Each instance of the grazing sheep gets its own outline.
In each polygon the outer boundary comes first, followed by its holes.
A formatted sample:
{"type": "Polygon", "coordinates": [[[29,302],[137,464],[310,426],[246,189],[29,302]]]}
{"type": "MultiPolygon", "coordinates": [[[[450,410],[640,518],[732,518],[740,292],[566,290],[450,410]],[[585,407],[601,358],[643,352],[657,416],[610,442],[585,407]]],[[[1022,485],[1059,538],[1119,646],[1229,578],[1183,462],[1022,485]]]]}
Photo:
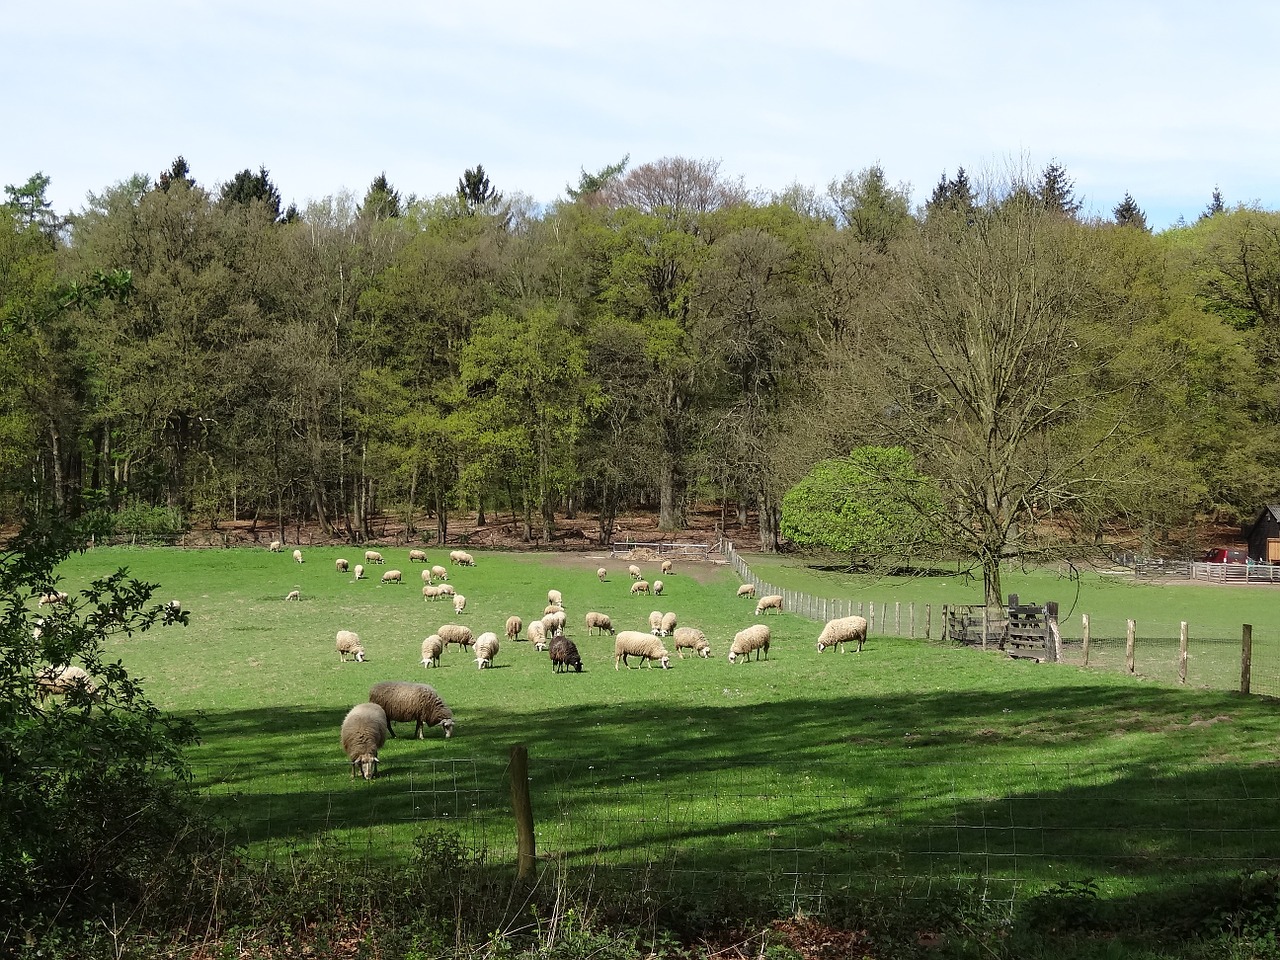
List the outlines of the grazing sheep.
{"type": "Polygon", "coordinates": [[[467,552],[459,550],[455,550],[450,552],[450,561],[456,565],[467,566],[475,566],[474,558],[467,552]]]}
{"type": "Polygon", "coordinates": [[[763,651],[767,660],[771,632],[768,626],[761,624],[756,624],[737,633],[732,643],[728,658],[730,664],[735,663],[738,657],[742,657],[744,661],[750,659],[750,653],[755,650],[757,662],[760,658],[760,652],[763,651]]]}
{"type": "Polygon", "coordinates": [[[586,614],[585,623],[590,634],[592,630],[598,628],[602,635],[605,631],[612,635],[616,633],[608,615],[592,611],[586,614]]]}
{"type": "Polygon", "coordinates": [[[505,635],[508,640],[512,642],[517,642],[523,627],[522,619],[518,616],[510,616],[506,622],[505,629],[505,635]]]}
{"type": "Polygon", "coordinates": [[[689,649],[702,658],[708,658],[711,654],[710,645],[702,631],[692,627],[679,627],[674,632],[674,645],[679,657],[683,659],[683,649],[689,649]]]}
{"type": "Polygon", "coordinates": [[[346,715],[341,726],[341,745],[351,764],[351,778],[355,776],[357,768],[364,779],[371,780],[376,776],[379,749],[383,746],[391,730],[385,710],[377,703],[361,703],[353,707],[346,715]]]}
{"type": "Polygon", "coordinates": [[[844,642],[857,642],[857,652],[862,652],[867,636],[868,620],[862,616],[853,615],[828,621],[821,632],[817,642],[817,650],[820,654],[826,647],[835,646],[838,652],[843,653],[844,642]]]}
{"type": "Polygon", "coordinates": [[[68,600],[68,594],[64,592],[56,590],[51,591],[43,594],[38,598],[37,607],[43,607],[47,605],[62,604],[68,600]]]}
{"type": "Polygon", "coordinates": [[[461,615],[465,610],[467,602],[467,599],[464,595],[458,594],[453,597],[453,605],[456,615],[461,615]]]}
{"type": "Polygon", "coordinates": [[[364,578],[364,566],[358,563],[354,568],[354,579],[358,581],[364,578]]]}
{"type": "Polygon", "coordinates": [[[662,620],[663,616],[662,612],[658,610],[653,610],[649,616],[650,632],[655,636],[662,636],[662,620]]]}
{"type": "Polygon", "coordinates": [[[369,564],[381,564],[386,563],[380,552],[369,550],[365,552],[365,562],[369,564]]]}
{"type": "Polygon", "coordinates": [[[642,578],[642,571],[637,565],[633,564],[628,566],[628,573],[632,580],[638,580],[642,578]]]}
{"type": "Polygon", "coordinates": [[[659,660],[663,669],[669,669],[669,654],[659,638],[639,631],[624,631],[617,633],[615,644],[615,670],[619,670],[619,663],[627,663],[627,656],[637,656],[647,661],[651,668],[653,660],[659,660]]]}
{"type": "Polygon", "coordinates": [[[661,566],[661,573],[665,575],[672,574],[673,570],[673,563],[670,559],[662,561],[661,566]]]}
{"type": "Polygon", "coordinates": [[[382,573],[381,580],[382,583],[403,583],[403,578],[402,570],[397,569],[392,569],[382,573]]]}
{"type": "Polygon", "coordinates": [[[429,584],[427,584],[422,587],[422,594],[424,599],[433,600],[437,599],[440,595],[438,586],[429,584]]]}
{"type": "Polygon", "coordinates": [[[296,562],[300,564],[304,563],[303,555],[300,549],[295,549],[292,554],[293,558],[296,562]]]}
{"type": "Polygon", "coordinates": [[[280,552],[282,548],[282,542],[278,540],[274,540],[270,542],[269,548],[268,548],[270,552],[280,552]]]}
{"type": "Polygon", "coordinates": [[[658,579],[653,582],[652,589],[653,595],[657,596],[662,594],[665,585],[662,580],[658,579]]]}
{"type": "Polygon", "coordinates": [[[553,637],[562,635],[566,621],[566,614],[563,610],[558,610],[543,616],[542,623],[548,635],[553,637]]]}
{"type": "Polygon", "coordinates": [[[286,601],[300,601],[300,589],[294,589],[288,593],[284,599],[286,601]]]}
{"type": "Polygon", "coordinates": [[[770,609],[774,609],[780,614],[783,609],[783,597],[780,595],[766,595],[759,600],[756,606],[756,615],[759,616],[763,612],[770,609]]]}
{"type": "Polygon", "coordinates": [[[416,721],[415,736],[423,740],[425,727],[441,725],[446,738],[452,737],[454,725],[452,712],[432,686],[425,684],[395,681],[384,681],[375,684],[370,688],[369,701],[382,707],[386,714],[390,736],[396,736],[391,723],[399,721],[416,721]]]}
{"type": "Polygon", "coordinates": [[[436,631],[444,642],[446,647],[451,644],[456,644],[465,648],[471,646],[474,642],[473,634],[470,628],[462,625],[452,624],[444,624],[436,631]]]}
{"type": "Polygon", "coordinates": [[[534,643],[535,650],[539,652],[546,652],[548,647],[548,642],[544,636],[534,643]]]}
{"type": "Polygon", "coordinates": [[[421,562],[425,564],[427,561],[427,556],[425,552],[419,549],[410,549],[408,556],[409,562],[421,562]]]}
{"type": "Polygon", "coordinates": [[[348,653],[352,655],[357,662],[365,662],[367,658],[358,634],[352,631],[344,630],[339,630],[336,635],[336,648],[339,653],[341,660],[346,661],[348,653]]]}
{"type": "Polygon", "coordinates": [[[668,612],[661,618],[661,627],[662,635],[669,636],[673,634],[677,626],[677,615],[673,612],[668,612]]]}
{"type": "Polygon", "coordinates": [[[541,620],[533,620],[527,626],[526,633],[528,640],[541,650],[545,648],[545,642],[546,630],[545,626],[541,620]]]}
{"type": "Polygon", "coordinates": [[[37,696],[42,701],[49,696],[60,695],[64,696],[75,691],[80,691],[91,699],[97,699],[97,688],[87,671],[77,665],[54,665],[43,668],[36,674],[37,696]]]}
{"type": "Polygon", "coordinates": [[[344,558],[339,558],[335,560],[335,570],[339,573],[347,573],[349,569],[349,561],[344,558]]]}
{"type": "Polygon", "coordinates": [[[567,671],[569,667],[573,667],[576,672],[582,672],[582,661],[575,644],[570,639],[559,637],[551,641],[549,648],[549,655],[552,662],[554,672],[558,673],[567,671]]]}
{"type": "Polygon", "coordinates": [[[172,615],[176,615],[182,612],[182,605],[180,601],[176,599],[173,599],[168,602],[167,606],[172,615]]]}
{"type": "Polygon", "coordinates": [[[434,565],[431,569],[431,575],[435,578],[444,581],[448,581],[448,572],[445,567],[438,565],[434,565]]]}
{"type": "Polygon", "coordinates": [[[607,568],[601,567],[596,570],[597,577],[600,582],[605,582],[607,575],[607,568]]]}
{"type": "Polygon", "coordinates": [[[554,604],[548,604],[544,609],[544,615],[560,612],[563,612],[564,609],[562,605],[554,604]]]}
{"type": "Polygon", "coordinates": [[[429,585],[433,583],[433,577],[431,569],[425,567],[421,572],[421,578],[423,583],[429,585]]]}
{"type": "Polygon", "coordinates": [[[424,639],[421,649],[422,657],[420,661],[424,666],[433,667],[439,667],[440,657],[443,651],[444,645],[443,641],[438,634],[433,634],[424,639]]]}
{"type": "Polygon", "coordinates": [[[548,604],[560,607],[564,606],[562,598],[562,594],[560,590],[550,589],[547,594],[548,604]]]}
{"type": "Polygon", "coordinates": [[[640,580],[635,582],[631,585],[630,592],[633,596],[644,594],[645,595],[649,594],[651,589],[649,583],[643,580],[640,580]]]}
{"type": "Polygon", "coordinates": [[[756,587],[752,584],[743,584],[738,588],[736,596],[741,597],[754,597],[756,592],[756,587]]]}
{"type": "Polygon", "coordinates": [[[491,666],[499,650],[499,641],[495,633],[491,632],[482,633],[476,641],[473,649],[479,669],[483,669],[487,666],[491,666]]]}
{"type": "Polygon", "coordinates": [[[439,597],[443,597],[447,596],[452,597],[456,595],[456,589],[451,585],[446,583],[436,585],[437,594],[439,597]]]}

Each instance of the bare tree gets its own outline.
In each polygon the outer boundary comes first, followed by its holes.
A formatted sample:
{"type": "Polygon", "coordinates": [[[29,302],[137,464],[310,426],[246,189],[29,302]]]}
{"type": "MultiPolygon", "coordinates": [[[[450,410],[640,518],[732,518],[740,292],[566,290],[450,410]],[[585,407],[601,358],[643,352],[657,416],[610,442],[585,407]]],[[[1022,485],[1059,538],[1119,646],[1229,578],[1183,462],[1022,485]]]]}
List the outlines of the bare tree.
{"type": "Polygon", "coordinates": [[[632,206],[646,213],[663,215],[678,219],[691,215],[705,214],[747,200],[747,192],[740,182],[721,179],[718,162],[675,157],[663,159],[638,166],[621,178],[609,182],[604,188],[616,206],[632,206]]]}

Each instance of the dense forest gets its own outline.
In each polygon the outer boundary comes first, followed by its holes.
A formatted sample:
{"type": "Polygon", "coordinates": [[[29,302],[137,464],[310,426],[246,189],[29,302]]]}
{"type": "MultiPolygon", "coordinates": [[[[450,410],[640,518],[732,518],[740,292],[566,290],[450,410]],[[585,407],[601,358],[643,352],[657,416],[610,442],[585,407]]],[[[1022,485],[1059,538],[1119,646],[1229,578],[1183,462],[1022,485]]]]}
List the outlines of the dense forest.
{"type": "Polygon", "coordinates": [[[342,193],[287,210],[265,167],[205,187],[180,157],[156,177],[133,175],[63,216],[46,202],[47,177],[8,187],[0,225],[0,516],[34,513],[112,520],[126,510],[162,511],[176,523],[207,526],[250,517],[277,527],[302,519],[336,536],[364,538],[376,513],[397,515],[443,541],[458,511],[506,515],[527,539],[555,537],[557,518],[589,512],[607,543],[620,510],[655,507],[663,529],[678,530],[695,499],[758,515],[763,549],[786,537],[783,498],[818,467],[839,488],[838,462],[859,450],[894,451],[891,495],[928,521],[891,525],[923,542],[958,544],[979,560],[1041,552],[1049,541],[1089,542],[1115,523],[1162,538],[1206,518],[1236,520],[1276,494],[1280,304],[1280,213],[1224,205],[1216,190],[1199,220],[1154,234],[1129,195],[1106,221],[1082,218],[1073,183],[1060,165],[990,183],[945,173],[921,206],[875,166],[833,181],[825,192],[796,186],[775,196],[753,193],[710,162],[673,158],[588,172],[547,208],[493,186],[481,166],[465,171],[454,190],[426,198],[403,194],[379,174],[362,197],[342,193]]]}

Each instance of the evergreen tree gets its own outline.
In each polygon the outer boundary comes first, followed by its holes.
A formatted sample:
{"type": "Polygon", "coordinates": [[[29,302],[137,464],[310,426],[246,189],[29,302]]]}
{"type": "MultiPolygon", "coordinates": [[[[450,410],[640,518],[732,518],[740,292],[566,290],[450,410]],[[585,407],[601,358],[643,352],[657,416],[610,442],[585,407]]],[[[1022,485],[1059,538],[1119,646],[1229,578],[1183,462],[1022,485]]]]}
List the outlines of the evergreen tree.
{"type": "Polygon", "coordinates": [[[66,220],[56,214],[45,195],[52,178],[42,173],[36,173],[22,186],[6,185],[4,189],[7,199],[1,207],[12,216],[19,230],[36,228],[52,243],[56,241],[58,235],[66,225],[66,220]]]}
{"type": "Polygon", "coordinates": [[[1149,229],[1144,212],[1140,209],[1131,195],[1127,191],[1123,199],[1113,210],[1114,222],[1120,226],[1132,226],[1149,233],[1149,229]]]}
{"type": "Polygon", "coordinates": [[[590,198],[598,194],[624,173],[629,161],[629,153],[616,163],[606,166],[597,172],[589,175],[584,169],[582,170],[577,188],[566,184],[566,191],[570,200],[577,201],[590,198]]]}
{"type": "Polygon", "coordinates": [[[261,166],[256,174],[247,168],[237,173],[233,179],[222,186],[220,194],[220,204],[225,207],[235,204],[247,206],[255,200],[261,201],[268,209],[275,220],[281,220],[281,197],[279,191],[269,178],[269,173],[265,166],[261,166]]]}
{"type": "Polygon", "coordinates": [[[966,222],[972,222],[977,206],[975,192],[963,167],[959,167],[955,179],[948,180],[944,171],[930,198],[926,203],[926,214],[930,215],[950,212],[963,214],[966,222]]]}
{"type": "Polygon", "coordinates": [[[475,168],[466,170],[458,182],[457,193],[458,199],[465,207],[469,215],[473,215],[486,207],[498,206],[502,199],[502,194],[494,190],[481,164],[475,168]]]}
{"type": "Polygon", "coordinates": [[[1036,188],[1036,196],[1045,210],[1074,218],[1082,206],[1082,202],[1074,197],[1074,182],[1068,178],[1064,168],[1054,161],[1046,167],[1036,188]]]}
{"type": "Polygon", "coordinates": [[[388,181],[384,171],[375,177],[367,191],[360,209],[361,214],[379,221],[401,217],[403,210],[401,196],[388,181]]]}
{"type": "Polygon", "coordinates": [[[195,187],[195,181],[190,175],[189,165],[183,156],[179,155],[172,163],[170,169],[161,173],[156,182],[156,189],[167,192],[173,184],[180,182],[185,183],[188,188],[195,187]]]}
{"type": "Polygon", "coordinates": [[[1222,196],[1219,188],[1215,185],[1210,202],[1200,216],[1198,220],[1204,220],[1224,212],[1224,206],[1222,196]]]}

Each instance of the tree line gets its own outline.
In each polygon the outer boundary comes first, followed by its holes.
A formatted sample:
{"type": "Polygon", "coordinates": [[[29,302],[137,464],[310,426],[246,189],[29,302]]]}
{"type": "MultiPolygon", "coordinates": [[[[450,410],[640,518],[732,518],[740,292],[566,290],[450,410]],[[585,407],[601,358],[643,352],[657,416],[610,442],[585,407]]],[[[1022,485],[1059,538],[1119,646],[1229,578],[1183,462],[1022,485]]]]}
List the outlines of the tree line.
{"type": "Polygon", "coordinates": [[[302,518],[337,536],[368,537],[374,515],[431,516],[441,541],[458,511],[508,518],[527,539],[555,537],[557,517],[590,510],[606,543],[620,511],[638,503],[658,508],[662,529],[677,530],[695,498],[758,513],[762,548],[775,549],[782,534],[784,496],[817,466],[867,448],[908,452],[885,477],[925,523],[892,524],[917,545],[957,544],[983,566],[1098,537],[1114,522],[1165,536],[1205,517],[1240,518],[1276,490],[1276,372],[1280,325],[1280,215],[1252,207],[1226,208],[1217,192],[1198,221],[1153,234],[1129,194],[1106,220],[1082,218],[1072,181],[1060,166],[986,182],[945,173],[920,207],[876,165],[832,181],[825,191],[797,186],[769,196],[750,191],[711,162],[672,157],[631,167],[628,159],[583,176],[549,207],[494,188],[481,166],[465,171],[453,192],[405,196],[380,174],[360,199],[344,192],[288,209],[265,167],[206,188],[181,157],[157,176],[131,175],[64,217],[49,208],[43,174],[7,189],[0,229],[0,510],[108,518],[140,504],[203,526],[250,516],[277,527],[302,518]]]}

